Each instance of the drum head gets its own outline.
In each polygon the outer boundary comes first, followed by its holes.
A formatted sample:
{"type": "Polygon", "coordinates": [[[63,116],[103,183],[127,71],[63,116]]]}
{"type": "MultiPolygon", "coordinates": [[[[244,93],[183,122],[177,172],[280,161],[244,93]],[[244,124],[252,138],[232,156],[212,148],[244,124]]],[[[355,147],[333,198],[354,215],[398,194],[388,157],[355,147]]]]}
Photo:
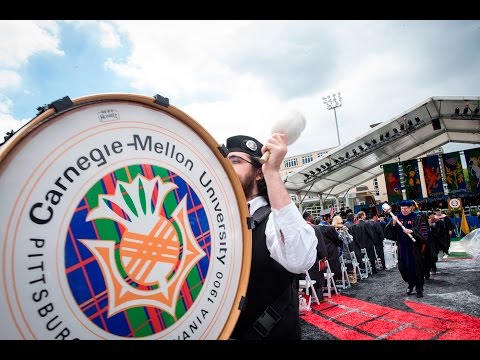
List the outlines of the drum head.
{"type": "Polygon", "coordinates": [[[104,94],[75,99],[69,107],[57,112],[52,108],[37,116],[0,147],[0,249],[1,289],[0,294],[0,339],[228,339],[238,319],[240,299],[246,294],[251,258],[251,233],[247,226],[248,210],[241,185],[231,165],[212,136],[194,120],[174,106],[157,104],[156,98],[126,94],[104,94]]]}

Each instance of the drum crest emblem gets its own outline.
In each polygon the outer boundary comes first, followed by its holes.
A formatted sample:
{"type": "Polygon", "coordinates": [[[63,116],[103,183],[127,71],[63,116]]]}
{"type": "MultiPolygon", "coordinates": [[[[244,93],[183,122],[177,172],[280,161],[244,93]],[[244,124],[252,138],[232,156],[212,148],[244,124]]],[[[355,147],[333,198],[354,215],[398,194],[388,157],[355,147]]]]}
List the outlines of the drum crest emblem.
{"type": "Polygon", "coordinates": [[[120,241],[105,239],[99,240],[79,239],[94,255],[101,269],[108,292],[108,317],[130,308],[141,306],[151,306],[167,312],[175,317],[175,309],[182,286],[189,273],[206,254],[197,242],[188,219],[186,196],[181,200],[168,218],[161,213],[165,198],[169,192],[177,188],[175,183],[164,183],[158,175],[150,180],[138,174],[130,183],[118,181],[113,195],[98,195],[98,206],[88,213],[86,221],[112,220],[125,229],[120,241]]]}

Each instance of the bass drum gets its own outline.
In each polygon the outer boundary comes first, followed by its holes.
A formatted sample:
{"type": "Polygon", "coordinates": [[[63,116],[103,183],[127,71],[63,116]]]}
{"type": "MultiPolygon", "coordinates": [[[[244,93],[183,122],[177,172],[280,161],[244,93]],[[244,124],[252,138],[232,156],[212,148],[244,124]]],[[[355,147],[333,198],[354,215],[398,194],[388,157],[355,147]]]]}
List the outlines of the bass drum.
{"type": "Polygon", "coordinates": [[[200,124],[160,96],[150,97],[128,94],[99,94],[72,100],[66,97],[53,103],[0,146],[0,249],[1,286],[0,297],[0,339],[229,339],[238,318],[240,300],[246,294],[251,258],[251,233],[247,225],[248,211],[242,188],[224,150],[200,124]]]}

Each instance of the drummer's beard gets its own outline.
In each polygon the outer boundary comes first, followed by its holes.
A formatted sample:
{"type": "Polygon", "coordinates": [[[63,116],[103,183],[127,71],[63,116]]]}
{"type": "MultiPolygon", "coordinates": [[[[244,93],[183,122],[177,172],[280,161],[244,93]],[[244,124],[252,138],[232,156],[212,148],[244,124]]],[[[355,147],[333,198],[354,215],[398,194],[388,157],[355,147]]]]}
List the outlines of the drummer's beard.
{"type": "Polygon", "coordinates": [[[256,171],[251,171],[241,182],[244,193],[247,200],[248,201],[258,196],[258,193],[256,183],[256,171]]]}

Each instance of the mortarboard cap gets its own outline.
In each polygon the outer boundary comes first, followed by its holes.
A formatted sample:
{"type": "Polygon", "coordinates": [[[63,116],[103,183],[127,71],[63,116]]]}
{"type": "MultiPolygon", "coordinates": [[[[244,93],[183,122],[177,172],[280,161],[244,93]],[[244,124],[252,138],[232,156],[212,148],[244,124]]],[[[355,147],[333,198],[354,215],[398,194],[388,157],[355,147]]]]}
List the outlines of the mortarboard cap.
{"type": "Polygon", "coordinates": [[[402,206],[412,206],[414,205],[413,201],[409,200],[403,200],[397,205],[402,206]]]}

